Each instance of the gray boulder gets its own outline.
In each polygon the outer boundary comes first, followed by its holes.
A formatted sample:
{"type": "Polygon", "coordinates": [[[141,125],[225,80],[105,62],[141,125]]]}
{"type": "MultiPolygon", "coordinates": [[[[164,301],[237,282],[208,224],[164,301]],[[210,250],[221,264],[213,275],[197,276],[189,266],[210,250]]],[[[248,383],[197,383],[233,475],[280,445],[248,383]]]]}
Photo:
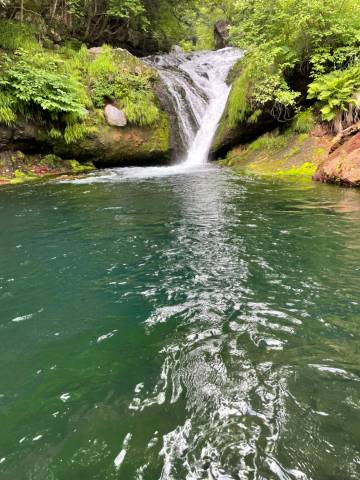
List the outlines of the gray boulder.
{"type": "Polygon", "coordinates": [[[215,46],[216,50],[221,49],[226,47],[228,43],[229,33],[230,23],[224,20],[220,20],[215,23],[214,28],[214,36],[215,46]]]}
{"type": "Polygon", "coordinates": [[[109,126],[119,127],[123,127],[127,125],[127,120],[125,115],[123,111],[122,111],[116,107],[110,104],[107,104],[104,110],[105,117],[107,122],[109,126]]]}

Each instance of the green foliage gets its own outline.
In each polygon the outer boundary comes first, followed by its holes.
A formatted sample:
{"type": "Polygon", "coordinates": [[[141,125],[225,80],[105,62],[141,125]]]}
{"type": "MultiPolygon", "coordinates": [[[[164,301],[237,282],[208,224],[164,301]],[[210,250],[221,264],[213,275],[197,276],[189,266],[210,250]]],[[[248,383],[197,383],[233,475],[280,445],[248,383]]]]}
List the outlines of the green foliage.
{"type": "Polygon", "coordinates": [[[83,139],[87,134],[91,133],[93,129],[81,123],[75,123],[73,124],[68,124],[65,129],[64,135],[64,139],[67,144],[74,143],[79,141],[83,139]]]}
{"type": "Polygon", "coordinates": [[[81,118],[83,114],[83,107],[78,98],[78,94],[79,86],[74,79],[63,73],[59,70],[57,62],[40,52],[29,57],[28,52],[23,50],[18,50],[14,58],[4,55],[0,65],[1,70],[0,83],[0,89],[6,96],[12,98],[14,110],[25,115],[32,112],[36,113],[43,112],[48,112],[53,119],[59,119],[61,114],[71,112],[81,118]]]}
{"type": "Polygon", "coordinates": [[[17,115],[28,117],[36,117],[49,124],[48,137],[54,140],[63,138],[66,143],[78,142],[93,130],[87,125],[86,117],[91,109],[103,107],[107,100],[116,101],[126,114],[129,122],[142,126],[152,125],[159,117],[159,111],[153,89],[153,84],[158,75],[150,68],[126,52],[118,52],[107,46],[103,46],[100,53],[92,55],[84,45],[76,51],[66,45],[57,52],[40,48],[30,54],[27,50],[21,49],[3,55],[0,61],[0,122],[10,124],[16,121],[17,115]]]}
{"type": "Polygon", "coordinates": [[[49,137],[53,139],[57,139],[62,138],[62,134],[61,130],[53,127],[49,130],[48,135],[49,137]]]}
{"type": "Polygon", "coordinates": [[[130,122],[142,126],[150,126],[154,124],[159,118],[159,111],[158,107],[154,103],[154,97],[152,92],[136,92],[132,91],[126,96],[121,98],[121,104],[125,114],[130,122]]]}
{"type": "Polygon", "coordinates": [[[91,89],[91,97],[96,107],[103,107],[106,101],[116,101],[123,110],[130,122],[142,126],[148,126],[153,124],[159,117],[159,110],[156,104],[156,100],[152,86],[153,82],[156,78],[153,70],[143,65],[135,58],[127,54],[124,56],[117,54],[108,46],[103,46],[100,54],[89,64],[88,71],[88,76],[91,89]]]}
{"type": "Polygon", "coordinates": [[[10,20],[0,19],[0,48],[6,50],[10,50],[14,51],[20,48],[30,50],[38,49],[39,45],[35,38],[36,30],[32,25],[28,24],[23,24],[10,20]]]}
{"type": "Polygon", "coordinates": [[[132,17],[137,17],[145,13],[145,7],[143,3],[139,0],[109,0],[109,6],[108,4],[107,14],[111,16],[115,16],[115,17],[128,19],[132,17]]]}
{"type": "Polygon", "coordinates": [[[247,109],[244,110],[244,87],[238,90],[240,98],[231,95],[230,100],[243,107],[232,109],[239,114],[232,117],[232,121],[242,121],[245,113],[249,116],[256,110],[260,109],[269,113],[279,120],[289,120],[299,106],[304,105],[307,93],[307,85],[313,82],[309,92],[309,99],[319,100],[324,120],[329,121],[335,118],[340,111],[351,106],[356,87],[353,82],[354,71],[352,66],[358,62],[360,33],[360,0],[348,0],[341,2],[334,0],[278,0],[271,2],[264,0],[239,0],[235,3],[232,16],[231,40],[233,44],[248,51],[242,62],[242,69],[246,71],[249,84],[247,91],[247,109]],[[335,73],[347,69],[349,74],[335,73]],[[321,78],[329,73],[330,77],[321,78]],[[326,87],[321,87],[322,83],[326,83],[326,87]],[[299,85],[302,90],[298,91],[299,85]]]}
{"type": "Polygon", "coordinates": [[[278,150],[282,148],[285,148],[288,142],[288,134],[280,134],[277,132],[272,133],[267,133],[262,136],[258,138],[250,144],[247,150],[250,152],[259,151],[259,150],[270,151],[278,150]]]}
{"type": "Polygon", "coordinates": [[[250,107],[248,102],[249,96],[249,92],[251,87],[251,83],[247,68],[245,69],[235,81],[232,87],[229,98],[229,111],[228,109],[229,125],[231,127],[235,127],[238,122],[244,120],[248,112],[250,107]]]}
{"type": "Polygon", "coordinates": [[[310,132],[312,128],[313,128],[315,123],[312,111],[311,109],[306,109],[308,110],[298,112],[295,116],[293,120],[292,126],[292,130],[297,133],[306,133],[310,132]]]}
{"type": "Polygon", "coordinates": [[[310,84],[308,92],[308,98],[317,100],[319,105],[323,120],[329,122],[335,119],[335,118],[340,111],[348,112],[350,104],[358,106],[357,100],[354,97],[355,92],[360,89],[360,63],[345,70],[334,71],[318,78],[310,84]]]}
{"type": "Polygon", "coordinates": [[[0,123],[5,123],[3,124],[9,125],[13,123],[16,119],[16,114],[14,111],[14,102],[12,97],[7,93],[0,90],[0,123]]]}

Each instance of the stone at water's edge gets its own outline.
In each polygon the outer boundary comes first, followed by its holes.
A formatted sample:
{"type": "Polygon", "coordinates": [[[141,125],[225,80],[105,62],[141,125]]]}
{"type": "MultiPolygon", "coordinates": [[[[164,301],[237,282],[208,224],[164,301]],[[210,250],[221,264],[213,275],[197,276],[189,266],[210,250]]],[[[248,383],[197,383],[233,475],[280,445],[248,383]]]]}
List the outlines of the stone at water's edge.
{"type": "Polygon", "coordinates": [[[26,155],[20,151],[2,151],[0,154],[0,185],[9,184],[19,184],[37,181],[43,178],[60,176],[61,175],[71,175],[83,174],[96,169],[92,163],[81,164],[75,160],[64,160],[52,154],[46,155],[36,154],[30,155],[26,155]]]}
{"type": "Polygon", "coordinates": [[[127,119],[123,111],[116,107],[110,104],[107,104],[104,110],[104,114],[108,125],[116,127],[123,127],[127,125],[127,119]]]}
{"type": "Polygon", "coordinates": [[[348,139],[334,151],[328,155],[326,159],[321,163],[314,176],[314,180],[329,183],[335,183],[347,186],[360,186],[360,131],[348,139]]]}

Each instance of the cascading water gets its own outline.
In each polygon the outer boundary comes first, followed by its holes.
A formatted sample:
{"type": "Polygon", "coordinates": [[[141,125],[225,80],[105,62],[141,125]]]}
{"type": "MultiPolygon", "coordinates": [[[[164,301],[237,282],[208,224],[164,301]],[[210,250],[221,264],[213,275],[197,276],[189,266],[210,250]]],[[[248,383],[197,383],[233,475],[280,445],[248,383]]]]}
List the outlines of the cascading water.
{"type": "Polygon", "coordinates": [[[159,71],[162,80],[167,89],[169,99],[177,117],[179,135],[186,153],[181,166],[188,168],[196,167],[205,163],[208,157],[212,141],[222,114],[225,108],[230,89],[226,82],[229,71],[234,64],[242,55],[240,50],[233,48],[227,48],[217,51],[202,52],[191,54],[172,54],[150,57],[147,61],[159,71]]]}
{"type": "Polygon", "coordinates": [[[157,69],[160,75],[173,119],[172,128],[177,139],[176,146],[181,153],[178,164],[165,167],[134,167],[120,168],[104,171],[99,174],[90,175],[82,179],[70,180],[74,183],[92,183],[165,176],[191,171],[200,167],[206,163],[216,130],[225,108],[230,89],[226,82],[229,71],[242,54],[239,49],[231,48],[226,48],[221,50],[202,52],[158,55],[146,58],[145,62],[157,69]]]}

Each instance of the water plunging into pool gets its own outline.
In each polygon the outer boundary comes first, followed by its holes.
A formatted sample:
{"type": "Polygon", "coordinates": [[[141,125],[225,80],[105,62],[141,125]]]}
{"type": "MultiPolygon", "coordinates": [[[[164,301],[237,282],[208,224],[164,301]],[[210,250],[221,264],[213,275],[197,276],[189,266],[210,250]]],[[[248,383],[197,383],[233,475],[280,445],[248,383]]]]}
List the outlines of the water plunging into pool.
{"type": "Polygon", "coordinates": [[[186,154],[182,163],[182,168],[190,168],[197,167],[206,163],[214,136],[218,125],[225,108],[230,89],[226,81],[230,69],[241,56],[241,51],[234,48],[227,48],[217,51],[203,52],[192,54],[172,54],[152,57],[148,62],[159,70],[160,76],[167,88],[169,98],[178,119],[178,131],[186,154]]]}
{"type": "Polygon", "coordinates": [[[172,53],[148,57],[145,62],[157,69],[164,87],[168,102],[174,115],[172,128],[176,131],[178,148],[183,152],[176,163],[170,166],[154,167],[123,167],[111,169],[73,181],[73,183],[88,183],[114,181],[172,175],[190,172],[203,168],[206,164],[218,124],[224,111],[231,88],[226,81],[231,68],[242,55],[241,50],[234,48],[225,48],[220,50],[191,53],[172,53]]]}

